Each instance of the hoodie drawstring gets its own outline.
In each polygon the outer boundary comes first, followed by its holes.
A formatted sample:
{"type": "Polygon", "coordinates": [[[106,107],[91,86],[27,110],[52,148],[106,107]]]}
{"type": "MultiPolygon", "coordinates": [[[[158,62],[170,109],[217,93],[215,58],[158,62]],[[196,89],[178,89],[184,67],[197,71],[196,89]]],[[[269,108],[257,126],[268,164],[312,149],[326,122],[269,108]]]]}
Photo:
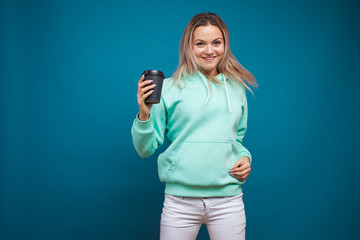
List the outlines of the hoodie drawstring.
{"type": "Polygon", "coordinates": [[[204,76],[200,73],[199,74],[202,78],[203,79],[205,84],[207,88],[207,94],[208,92],[207,97],[207,98],[205,102],[205,106],[207,104],[210,96],[210,91],[209,86],[204,76]]]}
{"type": "MultiPolygon", "coordinates": [[[[208,92],[207,98],[205,102],[205,106],[207,104],[210,97],[210,91],[209,86],[207,82],[207,81],[203,75],[199,71],[199,74],[202,78],[207,88],[207,94],[208,92]]],[[[226,82],[226,79],[224,75],[222,74],[221,73],[225,86],[226,93],[227,99],[227,100],[229,111],[231,114],[231,109],[229,97],[228,90],[226,82]]]]}
{"type": "Polygon", "coordinates": [[[223,74],[220,75],[222,75],[225,86],[225,87],[227,98],[228,106],[230,114],[231,113],[231,109],[229,97],[228,90],[226,82],[226,79],[223,74]]]}

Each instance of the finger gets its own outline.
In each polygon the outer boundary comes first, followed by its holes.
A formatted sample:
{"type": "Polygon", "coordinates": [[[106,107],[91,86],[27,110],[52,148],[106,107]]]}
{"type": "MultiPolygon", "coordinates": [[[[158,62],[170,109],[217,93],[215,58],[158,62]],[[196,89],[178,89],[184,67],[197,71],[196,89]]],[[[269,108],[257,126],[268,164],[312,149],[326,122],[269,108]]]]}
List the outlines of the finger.
{"type": "Polygon", "coordinates": [[[140,96],[140,100],[143,101],[145,101],[147,97],[148,98],[154,91],[155,90],[150,90],[146,92],[141,94],[140,96]]]}
{"type": "Polygon", "coordinates": [[[140,83],[144,81],[145,77],[145,76],[146,75],[142,74],[140,79],[139,82],[140,83]]]}
{"type": "Polygon", "coordinates": [[[249,175],[243,177],[235,176],[231,176],[233,177],[239,181],[245,181],[248,176],[249,175]]]}
{"type": "Polygon", "coordinates": [[[250,173],[248,170],[247,172],[235,173],[237,172],[233,173],[230,173],[231,175],[237,177],[237,178],[241,178],[247,175],[247,174],[251,174],[250,173]]]}
{"type": "Polygon", "coordinates": [[[249,163],[249,161],[247,157],[243,157],[239,159],[238,160],[235,164],[234,163],[233,169],[236,168],[237,168],[244,165],[249,163]]]}
{"type": "Polygon", "coordinates": [[[234,170],[242,172],[243,171],[247,169],[250,169],[250,165],[249,164],[246,164],[242,165],[236,169],[234,170]]]}
{"type": "Polygon", "coordinates": [[[154,89],[156,85],[154,84],[146,87],[144,87],[139,91],[142,92],[144,94],[148,92],[148,91],[153,89],[153,87],[154,89]]]}
{"type": "Polygon", "coordinates": [[[146,86],[152,83],[154,81],[150,80],[147,80],[143,82],[138,84],[138,92],[146,86]]]}
{"type": "Polygon", "coordinates": [[[243,176],[234,175],[235,178],[241,181],[243,181],[249,176],[249,172],[248,174],[242,175],[243,176]]]}
{"type": "Polygon", "coordinates": [[[145,78],[144,74],[143,74],[140,79],[138,83],[138,89],[139,89],[141,84],[143,83],[145,78]]]}
{"type": "Polygon", "coordinates": [[[241,164],[237,167],[234,167],[237,165],[233,165],[235,166],[231,169],[231,172],[240,172],[245,170],[246,169],[250,168],[250,165],[245,163],[246,164],[243,164],[239,163],[241,164]]]}
{"type": "Polygon", "coordinates": [[[149,86],[138,90],[137,97],[139,99],[141,99],[142,98],[144,94],[148,93],[148,91],[152,90],[155,86],[156,85],[151,85],[149,86]]]}
{"type": "Polygon", "coordinates": [[[152,94],[154,90],[150,90],[150,91],[144,94],[141,98],[144,102],[146,98],[152,94]]]}
{"type": "Polygon", "coordinates": [[[237,163],[240,163],[240,167],[241,166],[248,164],[250,165],[250,159],[247,157],[243,157],[239,159],[237,163]]]}
{"type": "Polygon", "coordinates": [[[138,84],[139,88],[143,88],[143,87],[152,83],[153,83],[153,80],[149,79],[151,80],[147,80],[140,83],[139,81],[139,86],[138,84]]]}
{"type": "Polygon", "coordinates": [[[231,174],[238,177],[242,177],[245,176],[245,175],[250,173],[250,169],[246,169],[243,171],[234,171],[230,172],[231,174]]]}
{"type": "Polygon", "coordinates": [[[240,176],[243,177],[249,174],[250,174],[250,169],[248,169],[239,173],[240,176]]]}
{"type": "Polygon", "coordinates": [[[240,160],[236,162],[232,168],[233,169],[237,168],[241,165],[241,161],[240,160]]]}
{"type": "Polygon", "coordinates": [[[240,178],[240,181],[244,181],[248,178],[249,174],[245,175],[245,176],[240,178]]]}

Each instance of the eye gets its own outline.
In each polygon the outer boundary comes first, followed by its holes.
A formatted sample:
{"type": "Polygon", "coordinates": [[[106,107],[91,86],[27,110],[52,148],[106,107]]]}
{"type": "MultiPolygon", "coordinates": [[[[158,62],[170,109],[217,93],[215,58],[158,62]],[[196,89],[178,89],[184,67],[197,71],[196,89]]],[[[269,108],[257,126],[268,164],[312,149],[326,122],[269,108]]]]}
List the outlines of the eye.
{"type": "Polygon", "coordinates": [[[222,43],[219,41],[215,41],[214,44],[216,46],[220,45],[222,43]]]}
{"type": "Polygon", "coordinates": [[[200,47],[204,45],[204,43],[200,42],[196,43],[196,45],[200,47]]]}

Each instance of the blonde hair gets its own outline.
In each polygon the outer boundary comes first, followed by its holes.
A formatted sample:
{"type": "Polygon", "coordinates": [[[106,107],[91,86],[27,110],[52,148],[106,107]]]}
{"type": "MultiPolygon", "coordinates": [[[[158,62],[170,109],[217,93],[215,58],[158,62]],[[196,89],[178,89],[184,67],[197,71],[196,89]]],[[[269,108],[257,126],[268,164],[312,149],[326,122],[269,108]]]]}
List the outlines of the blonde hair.
{"type": "MultiPolygon", "coordinates": [[[[222,32],[224,39],[224,47],[225,49],[224,54],[217,66],[217,71],[224,74],[226,76],[231,80],[238,82],[244,85],[248,90],[253,92],[247,84],[256,87],[257,85],[256,81],[253,75],[248,71],[239,63],[231,52],[229,46],[229,32],[227,27],[221,18],[217,14],[208,12],[206,13],[201,13],[194,16],[187,25],[183,33],[180,44],[179,55],[179,65],[172,77],[175,82],[177,79],[179,87],[181,87],[181,79],[183,76],[186,80],[186,75],[192,75],[198,71],[202,71],[200,65],[194,54],[192,47],[192,40],[195,29],[200,26],[205,26],[212,25],[218,27],[222,32]]],[[[203,74],[207,76],[209,80],[218,83],[220,82],[215,77],[206,75],[203,71],[203,74]]]]}

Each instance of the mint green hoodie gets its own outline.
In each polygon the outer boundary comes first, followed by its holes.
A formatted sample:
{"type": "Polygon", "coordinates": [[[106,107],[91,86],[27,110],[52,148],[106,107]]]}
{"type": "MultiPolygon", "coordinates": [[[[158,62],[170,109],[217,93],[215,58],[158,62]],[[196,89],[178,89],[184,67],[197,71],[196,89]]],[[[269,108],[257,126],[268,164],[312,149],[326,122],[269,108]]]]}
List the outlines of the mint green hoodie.
{"type": "Polygon", "coordinates": [[[201,72],[189,77],[186,85],[181,88],[169,78],[164,80],[160,104],[154,104],[151,110],[149,120],[141,121],[136,117],[131,130],[134,146],[139,155],[144,158],[152,155],[164,142],[164,132],[170,145],[158,158],[158,172],[160,180],[166,184],[165,193],[171,195],[190,197],[210,197],[233,196],[241,194],[241,182],[229,175],[230,170],[240,157],[247,156],[252,161],[249,151],[241,144],[247,128],[247,102],[245,90],[243,86],[228,79],[222,73],[217,76],[221,84],[211,83],[201,72]]]}

